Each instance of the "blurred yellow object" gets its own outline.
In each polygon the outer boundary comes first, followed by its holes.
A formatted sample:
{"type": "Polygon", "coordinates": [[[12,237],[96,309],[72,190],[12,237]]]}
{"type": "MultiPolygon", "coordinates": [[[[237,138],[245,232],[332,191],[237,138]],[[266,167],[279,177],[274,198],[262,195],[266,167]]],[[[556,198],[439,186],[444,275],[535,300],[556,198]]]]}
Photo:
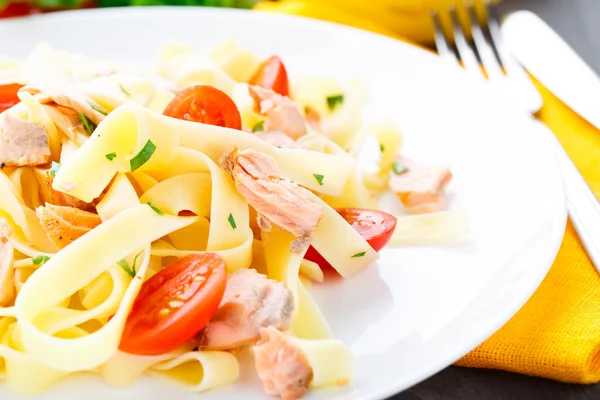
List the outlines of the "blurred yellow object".
{"type": "MultiPolygon", "coordinates": [[[[455,4],[455,0],[310,0],[288,0],[270,1],[264,0],[255,5],[256,10],[297,15],[335,22],[360,28],[399,39],[409,40],[423,44],[429,44],[433,42],[433,27],[431,21],[431,10],[440,10],[440,17],[445,28],[450,29],[449,16],[447,11],[451,4],[455,4]]],[[[467,20],[465,8],[458,8],[459,14],[462,22],[467,20]]],[[[475,0],[476,4],[483,0],[475,0]]],[[[491,0],[496,3],[501,0],[491,0]]]]}

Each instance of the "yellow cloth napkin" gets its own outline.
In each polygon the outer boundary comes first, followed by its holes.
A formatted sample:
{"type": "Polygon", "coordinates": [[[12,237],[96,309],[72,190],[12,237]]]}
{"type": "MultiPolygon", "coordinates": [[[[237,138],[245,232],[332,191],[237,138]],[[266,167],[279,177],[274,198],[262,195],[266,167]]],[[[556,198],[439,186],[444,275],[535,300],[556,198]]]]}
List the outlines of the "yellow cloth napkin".
{"type": "MultiPolygon", "coordinates": [[[[560,251],[547,277],[525,306],[502,328],[480,346],[456,363],[461,366],[499,369],[575,383],[594,383],[600,381],[600,276],[589,260],[572,226],[569,222],[560,251]]],[[[598,195],[600,191],[600,132],[569,109],[540,84],[535,82],[544,99],[544,106],[538,116],[556,135],[588,182],[593,191],[598,195]]],[[[390,3],[406,3],[416,4],[415,0],[374,0],[367,2],[363,0],[285,0],[277,2],[262,2],[257,5],[257,9],[313,17],[351,25],[401,39],[402,30],[392,29],[388,18],[381,18],[384,23],[378,24],[377,16],[390,10],[390,3]],[[370,6],[370,12],[358,13],[356,1],[370,6]]],[[[420,20],[408,26],[413,30],[407,36],[425,43],[431,40],[424,35],[431,35],[429,21],[420,20]]],[[[404,17],[393,17],[408,20],[413,13],[407,11],[404,17]]]]}

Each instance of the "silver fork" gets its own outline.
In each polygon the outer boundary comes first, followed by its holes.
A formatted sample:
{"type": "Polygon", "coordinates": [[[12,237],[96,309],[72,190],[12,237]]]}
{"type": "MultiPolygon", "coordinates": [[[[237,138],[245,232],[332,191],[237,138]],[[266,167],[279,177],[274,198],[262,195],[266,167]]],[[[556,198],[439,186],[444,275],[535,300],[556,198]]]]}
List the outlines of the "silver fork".
{"type": "MultiPolygon", "coordinates": [[[[452,25],[454,41],[443,32],[441,20],[437,11],[432,11],[432,18],[435,31],[435,41],[439,56],[448,63],[460,68],[459,60],[467,70],[480,79],[487,79],[493,86],[514,103],[531,114],[537,113],[543,104],[541,96],[523,69],[512,57],[503,43],[495,6],[484,4],[486,21],[479,21],[474,5],[470,2],[464,5],[469,15],[473,39],[471,43],[467,40],[460,23],[454,5],[448,11],[452,25]],[[455,42],[457,54],[450,43],[455,42]]],[[[551,142],[561,170],[566,191],[569,216],[594,266],[600,273],[600,204],[580,173],[554,135],[545,125],[538,121],[537,126],[551,142]]]]}

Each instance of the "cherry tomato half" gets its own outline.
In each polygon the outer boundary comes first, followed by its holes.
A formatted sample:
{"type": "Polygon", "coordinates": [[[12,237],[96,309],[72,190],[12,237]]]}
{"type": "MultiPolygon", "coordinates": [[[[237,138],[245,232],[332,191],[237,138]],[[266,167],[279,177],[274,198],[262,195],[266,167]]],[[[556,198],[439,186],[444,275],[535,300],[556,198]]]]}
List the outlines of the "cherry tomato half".
{"type": "Polygon", "coordinates": [[[240,113],[232,99],[228,95],[212,86],[204,85],[200,85],[187,88],[177,94],[173,100],[168,104],[163,113],[164,115],[180,119],[241,130],[242,126],[240,113]]]}
{"type": "Polygon", "coordinates": [[[272,56],[262,64],[257,72],[249,82],[252,85],[260,86],[267,89],[270,89],[283,96],[289,96],[289,85],[287,71],[281,59],[276,56],[272,56]]]}
{"type": "Polygon", "coordinates": [[[186,256],[175,261],[144,282],[125,325],[119,348],[125,352],[143,355],[154,355],[166,353],[182,345],[191,339],[203,329],[217,310],[226,288],[227,274],[223,258],[215,253],[201,253],[186,256]]]}
{"type": "Polygon", "coordinates": [[[19,84],[6,84],[4,85],[0,85],[0,112],[2,112],[20,102],[20,101],[17,95],[18,90],[23,86],[19,84]]]}
{"type": "MultiPolygon", "coordinates": [[[[380,210],[359,209],[353,208],[337,209],[340,215],[364,238],[375,251],[380,251],[390,240],[395,228],[397,220],[395,216],[380,210]]],[[[322,268],[333,268],[312,245],[310,246],[304,258],[308,260],[316,263],[322,268]]]]}

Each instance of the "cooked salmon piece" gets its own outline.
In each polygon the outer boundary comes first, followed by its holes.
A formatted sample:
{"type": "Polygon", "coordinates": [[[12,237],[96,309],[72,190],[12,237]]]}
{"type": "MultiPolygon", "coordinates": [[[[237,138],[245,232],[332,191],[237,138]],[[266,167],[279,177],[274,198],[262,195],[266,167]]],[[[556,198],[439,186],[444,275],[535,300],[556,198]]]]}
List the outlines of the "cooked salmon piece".
{"type": "Polygon", "coordinates": [[[282,283],[274,281],[252,269],[240,269],[229,276],[224,296],[217,311],[201,335],[200,348],[207,350],[231,350],[256,341],[259,337],[259,329],[265,327],[274,327],[274,329],[290,329],[293,306],[292,292],[282,283]]]}
{"type": "Polygon", "coordinates": [[[221,158],[220,163],[223,169],[233,177],[238,191],[257,212],[257,221],[261,229],[268,231],[272,222],[281,229],[290,233],[297,238],[291,245],[291,252],[299,253],[306,249],[323,216],[322,207],[312,201],[308,190],[291,181],[280,176],[278,166],[274,158],[263,153],[251,149],[240,151],[234,149],[221,158]]]}
{"type": "Polygon", "coordinates": [[[273,327],[260,328],[260,340],[252,349],[257,373],[263,384],[266,394],[279,396],[284,400],[292,400],[300,398],[307,393],[309,385],[313,377],[313,371],[301,349],[281,332],[273,327]]]}
{"type": "Polygon", "coordinates": [[[9,238],[12,233],[11,229],[6,219],[0,217],[0,306],[5,306],[15,297],[14,274],[14,269],[13,265],[14,257],[14,250],[9,238]]]}
{"type": "Polygon", "coordinates": [[[48,135],[44,128],[5,112],[0,115],[0,164],[7,166],[30,166],[44,164],[48,162],[51,153],[48,140],[48,135]]]}
{"type": "Polygon", "coordinates": [[[35,167],[33,170],[38,182],[39,193],[42,203],[46,203],[54,205],[74,207],[83,210],[92,212],[96,210],[93,204],[87,203],[67,194],[54,190],[52,184],[55,176],[51,173],[51,169],[40,167],[35,167]]]}
{"type": "Polygon", "coordinates": [[[50,85],[34,85],[23,86],[20,91],[25,91],[35,96],[38,101],[42,104],[50,104],[54,103],[61,106],[71,109],[82,114],[95,124],[98,125],[105,117],[104,111],[86,95],[74,86],[68,86],[54,87],[50,85]]]}
{"type": "Polygon", "coordinates": [[[50,240],[56,247],[60,249],[65,247],[97,226],[101,223],[100,217],[96,214],[78,209],[78,208],[67,206],[59,206],[50,204],[46,204],[46,206],[38,207],[36,213],[43,229],[45,230],[50,240]]]}
{"type": "Polygon", "coordinates": [[[44,104],[43,107],[46,112],[53,122],[59,131],[72,140],[77,141],[76,133],[88,136],[89,134],[85,129],[83,122],[78,112],[73,109],[53,104],[44,104]]]}
{"type": "Polygon", "coordinates": [[[397,167],[397,171],[392,171],[389,183],[391,190],[395,192],[408,212],[415,214],[430,213],[439,211],[445,207],[446,188],[452,177],[450,170],[446,166],[428,165],[414,161],[402,156],[398,156],[395,160],[397,167]]]}
{"type": "Polygon", "coordinates": [[[262,132],[255,132],[254,135],[273,146],[280,148],[304,148],[281,131],[264,131],[262,132]]]}
{"type": "Polygon", "coordinates": [[[278,94],[272,90],[250,85],[248,88],[250,96],[254,99],[255,111],[267,117],[264,124],[265,131],[281,131],[295,141],[307,133],[306,122],[295,103],[287,97],[278,94]]]}

